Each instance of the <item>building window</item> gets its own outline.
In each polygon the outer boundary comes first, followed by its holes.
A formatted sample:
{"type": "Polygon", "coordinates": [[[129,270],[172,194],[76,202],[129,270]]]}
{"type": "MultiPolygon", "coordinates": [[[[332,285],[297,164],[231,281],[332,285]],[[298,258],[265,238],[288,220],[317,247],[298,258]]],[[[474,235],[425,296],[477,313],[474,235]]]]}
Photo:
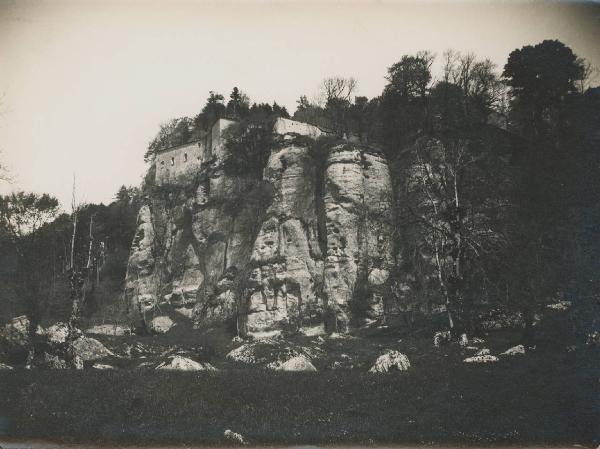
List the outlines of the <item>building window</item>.
{"type": "Polygon", "coordinates": [[[184,162],[187,162],[188,161],[188,157],[187,153],[184,153],[184,162]]]}
{"type": "Polygon", "coordinates": [[[163,166],[164,166],[164,160],[162,160],[161,162],[160,160],[160,165],[163,166]]]}
{"type": "Polygon", "coordinates": [[[174,166],[175,162],[175,161],[174,157],[171,157],[171,166],[174,166]]]}

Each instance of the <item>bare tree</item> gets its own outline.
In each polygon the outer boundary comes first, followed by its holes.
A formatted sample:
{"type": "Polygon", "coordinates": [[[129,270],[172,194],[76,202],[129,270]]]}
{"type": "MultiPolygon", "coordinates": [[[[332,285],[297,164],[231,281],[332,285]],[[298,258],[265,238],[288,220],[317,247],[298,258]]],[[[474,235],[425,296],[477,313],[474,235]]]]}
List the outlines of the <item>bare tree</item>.
{"type": "Polygon", "coordinates": [[[321,95],[325,104],[333,100],[351,101],[352,95],[356,89],[357,85],[357,81],[353,77],[345,78],[337,76],[324,79],[321,86],[321,95]]]}
{"type": "Polygon", "coordinates": [[[577,62],[583,67],[583,74],[580,80],[577,81],[577,86],[579,93],[583,94],[588,88],[592,87],[598,83],[600,79],[600,71],[597,67],[593,66],[590,62],[580,57],[577,62]]]}

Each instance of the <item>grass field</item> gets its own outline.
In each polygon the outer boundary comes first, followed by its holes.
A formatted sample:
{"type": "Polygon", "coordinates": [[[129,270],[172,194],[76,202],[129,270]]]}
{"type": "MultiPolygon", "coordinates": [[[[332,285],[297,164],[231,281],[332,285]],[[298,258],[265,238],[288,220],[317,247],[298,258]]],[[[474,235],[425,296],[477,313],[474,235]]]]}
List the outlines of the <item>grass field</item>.
{"type": "Polygon", "coordinates": [[[376,375],[356,370],[325,370],[315,373],[290,373],[253,369],[228,369],[213,373],[162,372],[137,370],[95,371],[26,371],[0,372],[0,437],[24,439],[35,438],[76,442],[224,444],[223,433],[226,428],[240,433],[252,444],[338,444],[435,443],[485,445],[490,444],[545,444],[578,443],[594,447],[600,442],[600,378],[597,349],[589,348],[570,352],[541,349],[489,365],[464,364],[458,351],[450,347],[441,351],[411,357],[412,367],[408,372],[376,375]]]}

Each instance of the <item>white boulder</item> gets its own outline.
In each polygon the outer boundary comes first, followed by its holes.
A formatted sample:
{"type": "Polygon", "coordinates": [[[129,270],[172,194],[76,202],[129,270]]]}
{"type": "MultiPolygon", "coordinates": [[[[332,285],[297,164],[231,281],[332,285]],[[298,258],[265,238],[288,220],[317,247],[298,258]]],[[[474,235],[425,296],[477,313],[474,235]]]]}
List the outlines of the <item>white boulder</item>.
{"type": "Polygon", "coordinates": [[[233,443],[240,444],[244,445],[247,444],[242,435],[238,433],[234,432],[229,429],[225,430],[224,435],[225,439],[233,443]]]}
{"type": "Polygon", "coordinates": [[[170,361],[162,363],[155,368],[158,370],[164,370],[187,371],[217,371],[211,364],[207,363],[203,364],[182,356],[174,356],[170,361]]]}
{"type": "Polygon", "coordinates": [[[150,331],[156,334],[163,334],[167,332],[174,326],[174,322],[167,316],[159,316],[152,319],[149,326],[150,331]]]}
{"type": "Polygon", "coordinates": [[[56,345],[60,345],[65,343],[69,335],[69,328],[66,323],[58,322],[47,328],[46,332],[46,336],[49,343],[56,345]]]}
{"type": "Polygon", "coordinates": [[[480,349],[476,354],[476,356],[483,356],[490,355],[490,350],[486,348],[482,348],[484,349],[480,349]]]}
{"type": "Polygon", "coordinates": [[[394,350],[391,350],[384,354],[379,357],[369,371],[369,372],[374,373],[385,373],[391,370],[405,371],[409,369],[411,365],[407,356],[406,355],[394,350]]]}
{"type": "Polygon", "coordinates": [[[555,303],[549,304],[546,307],[553,310],[560,311],[564,311],[568,310],[571,306],[572,305],[571,301],[566,301],[562,300],[555,303]]]}
{"type": "Polygon", "coordinates": [[[81,336],[73,342],[73,348],[75,353],[85,361],[95,360],[107,357],[114,356],[114,353],[109,350],[99,341],[91,337],[81,336]]]}
{"type": "Polygon", "coordinates": [[[0,363],[0,371],[5,370],[13,370],[13,367],[9,365],[2,363],[0,363]]]}
{"type": "Polygon", "coordinates": [[[525,349],[524,345],[519,345],[512,347],[500,354],[501,355],[505,355],[512,356],[521,354],[525,354],[525,349]]]}
{"type": "Polygon", "coordinates": [[[498,357],[491,355],[487,354],[489,355],[478,355],[464,359],[465,364],[466,363],[490,363],[499,361],[498,357]]]}
{"type": "Polygon", "coordinates": [[[92,367],[92,368],[100,370],[111,370],[115,369],[115,367],[111,365],[105,364],[95,363],[92,367]]]}
{"type": "Polygon", "coordinates": [[[87,329],[84,333],[91,334],[105,335],[116,336],[122,336],[131,334],[131,328],[120,325],[114,324],[104,324],[100,325],[96,325],[87,329]]]}
{"type": "Polygon", "coordinates": [[[303,355],[299,355],[291,358],[275,367],[276,370],[285,371],[290,371],[297,372],[301,371],[310,372],[316,372],[317,370],[315,367],[307,357],[303,355]]]}

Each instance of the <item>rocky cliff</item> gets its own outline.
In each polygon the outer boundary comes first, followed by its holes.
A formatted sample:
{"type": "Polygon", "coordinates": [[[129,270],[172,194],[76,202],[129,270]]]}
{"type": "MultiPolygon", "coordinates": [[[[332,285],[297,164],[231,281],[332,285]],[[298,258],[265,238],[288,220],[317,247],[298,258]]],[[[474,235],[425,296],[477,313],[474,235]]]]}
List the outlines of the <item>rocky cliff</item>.
{"type": "MultiPolygon", "coordinates": [[[[395,258],[393,240],[392,189],[387,161],[376,149],[356,143],[326,136],[316,127],[280,118],[273,128],[274,140],[262,178],[226,171],[227,147],[213,134],[205,156],[198,156],[199,163],[176,179],[152,184],[146,204],[139,212],[137,231],[130,254],[125,293],[133,317],[138,325],[144,325],[155,315],[172,310],[202,326],[228,322],[241,336],[279,332],[345,332],[353,327],[384,319],[395,307],[391,287],[395,258]]],[[[160,167],[152,165],[150,175],[158,179],[160,167]]]]}

